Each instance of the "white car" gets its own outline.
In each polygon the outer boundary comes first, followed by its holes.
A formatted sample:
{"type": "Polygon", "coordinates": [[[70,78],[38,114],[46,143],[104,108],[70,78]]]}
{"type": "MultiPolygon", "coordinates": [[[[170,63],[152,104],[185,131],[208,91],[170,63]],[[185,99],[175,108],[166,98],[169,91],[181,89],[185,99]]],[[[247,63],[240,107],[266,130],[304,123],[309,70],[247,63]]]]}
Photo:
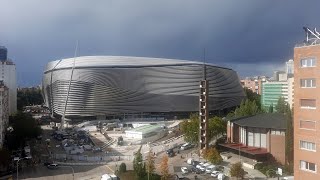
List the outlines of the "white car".
{"type": "Polygon", "coordinates": [[[213,164],[210,163],[206,163],[199,169],[204,172],[205,171],[207,170],[205,169],[213,164]]]}
{"type": "Polygon", "coordinates": [[[211,176],[213,177],[217,177],[219,173],[220,175],[220,172],[218,171],[212,171],[211,176]]]}
{"type": "Polygon", "coordinates": [[[209,174],[213,172],[216,168],[216,166],[214,165],[209,165],[211,166],[207,166],[206,171],[207,174],[209,174]]]}
{"type": "Polygon", "coordinates": [[[187,143],[183,144],[180,148],[180,150],[184,150],[188,149],[188,148],[190,145],[190,143],[187,143]]]}
{"type": "Polygon", "coordinates": [[[200,164],[196,165],[196,168],[199,169],[205,164],[203,163],[198,163],[200,164]]]}
{"type": "Polygon", "coordinates": [[[181,170],[183,174],[187,174],[188,172],[188,168],[186,167],[181,167],[181,170]]]}

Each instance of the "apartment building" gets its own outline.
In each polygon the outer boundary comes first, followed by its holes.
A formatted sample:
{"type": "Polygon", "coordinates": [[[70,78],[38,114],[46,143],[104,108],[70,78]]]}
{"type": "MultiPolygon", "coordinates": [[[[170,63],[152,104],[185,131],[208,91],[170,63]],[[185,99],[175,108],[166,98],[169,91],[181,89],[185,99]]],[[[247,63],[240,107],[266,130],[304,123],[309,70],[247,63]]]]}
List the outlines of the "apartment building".
{"type": "Polygon", "coordinates": [[[9,119],[9,92],[7,87],[5,86],[4,85],[3,81],[0,81],[0,148],[1,150],[4,141],[6,128],[7,128],[9,119]]]}
{"type": "Polygon", "coordinates": [[[243,88],[247,88],[253,92],[259,94],[261,94],[261,89],[262,83],[267,81],[268,78],[264,76],[256,76],[254,77],[246,77],[246,78],[241,80],[241,84],[243,88]]]}
{"type": "Polygon", "coordinates": [[[320,118],[320,94],[319,90],[320,84],[320,38],[308,38],[318,32],[316,30],[312,31],[308,28],[304,28],[307,36],[307,41],[301,45],[297,45],[294,49],[294,76],[295,80],[294,93],[294,156],[294,175],[296,180],[320,180],[320,128],[319,124],[320,118]]]}

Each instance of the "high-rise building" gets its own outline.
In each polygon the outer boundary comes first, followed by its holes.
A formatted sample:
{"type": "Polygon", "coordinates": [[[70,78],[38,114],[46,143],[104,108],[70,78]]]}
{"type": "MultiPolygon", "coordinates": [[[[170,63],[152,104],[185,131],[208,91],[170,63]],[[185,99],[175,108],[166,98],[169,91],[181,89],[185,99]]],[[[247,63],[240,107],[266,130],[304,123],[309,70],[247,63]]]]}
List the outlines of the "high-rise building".
{"type": "Polygon", "coordinates": [[[3,47],[5,46],[0,46],[0,60],[7,60],[7,48],[3,47]]]}
{"type": "Polygon", "coordinates": [[[9,103],[8,105],[9,97],[9,92],[7,87],[5,85],[4,87],[3,81],[0,81],[0,149],[2,148],[3,142],[4,141],[6,128],[8,127],[9,115],[9,103]]]}
{"type": "Polygon", "coordinates": [[[276,81],[272,82],[266,82],[262,84],[261,105],[267,111],[272,104],[274,111],[277,104],[279,98],[282,97],[286,100],[285,101],[289,103],[290,105],[290,102],[288,102],[288,82],[284,81],[276,81]]]}
{"type": "Polygon", "coordinates": [[[17,110],[17,94],[16,75],[16,68],[14,63],[6,57],[7,55],[6,56],[7,49],[5,48],[1,48],[4,49],[5,49],[5,55],[6,59],[1,59],[0,57],[0,81],[3,81],[4,85],[9,89],[9,113],[11,114],[16,112],[17,110]]]}
{"type": "Polygon", "coordinates": [[[286,72],[288,76],[288,78],[292,77],[294,73],[294,63],[293,59],[291,59],[287,61],[286,64],[286,72]]]}
{"type": "Polygon", "coordinates": [[[320,80],[320,38],[318,38],[320,35],[316,30],[313,31],[308,28],[305,28],[307,40],[302,44],[297,45],[294,49],[294,77],[295,81],[294,94],[294,164],[294,178],[298,180],[320,180],[320,138],[319,140],[320,132],[320,128],[319,124],[320,120],[320,92],[319,94],[320,80]]]}

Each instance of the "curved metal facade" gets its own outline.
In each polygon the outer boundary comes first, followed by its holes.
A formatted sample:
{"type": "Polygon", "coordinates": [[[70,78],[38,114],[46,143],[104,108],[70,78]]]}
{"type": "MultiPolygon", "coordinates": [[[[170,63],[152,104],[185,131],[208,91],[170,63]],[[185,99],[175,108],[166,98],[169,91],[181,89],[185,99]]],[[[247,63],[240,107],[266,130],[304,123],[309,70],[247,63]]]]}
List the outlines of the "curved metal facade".
{"type": "MultiPolygon", "coordinates": [[[[66,116],[94,116],[124,113],[157,112],[189,112],[198,111],[199,105],[199,83],[203,76],[203,64],[198,62],[168,59],[137,57],[95,56],[86,56],[67,59],[49,62],[45,70],[43,78],[43,90],[45,101],[48,107],[56,113],[61,115],[63,114],[73,63],[75,62],[66,110],[66,116]]],[[[236,72],[230,69],[218,67],[207,63],[206,68],[207,80],[209,80],[209,106],[210,110],[215,110],[227,108],[239,105],[241,101],[245,96],[236,72]]]]}

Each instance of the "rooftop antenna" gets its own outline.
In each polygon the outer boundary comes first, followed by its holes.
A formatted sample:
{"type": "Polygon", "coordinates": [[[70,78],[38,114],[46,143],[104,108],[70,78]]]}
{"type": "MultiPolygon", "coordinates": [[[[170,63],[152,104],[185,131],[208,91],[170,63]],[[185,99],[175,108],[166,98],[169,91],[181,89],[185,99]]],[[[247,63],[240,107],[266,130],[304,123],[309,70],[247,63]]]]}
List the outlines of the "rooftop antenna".
{"type": "Polygon", "coordinates": [[[303,27],[304,30],[306,34],[306,42],[311,45],[317,44],[320,39],[320,34],[315,27],[313,31],[309,28],[307,27],[303,27]]]}
{"type": "Polygon", "coordinates": [[[74,70],[75,66],[75,61],[77,56],[78,46],[78,40],[76,43],[75,53],[74,54],[73,64],[72,66],[70,79],[68,87],[66,99],[63,113],[61,120],[61,127],[59,128],[64,129],[65,127],[65,115],[67,107],[68,100],[71,87],[71,86],[73,75],[74,70]]]}

